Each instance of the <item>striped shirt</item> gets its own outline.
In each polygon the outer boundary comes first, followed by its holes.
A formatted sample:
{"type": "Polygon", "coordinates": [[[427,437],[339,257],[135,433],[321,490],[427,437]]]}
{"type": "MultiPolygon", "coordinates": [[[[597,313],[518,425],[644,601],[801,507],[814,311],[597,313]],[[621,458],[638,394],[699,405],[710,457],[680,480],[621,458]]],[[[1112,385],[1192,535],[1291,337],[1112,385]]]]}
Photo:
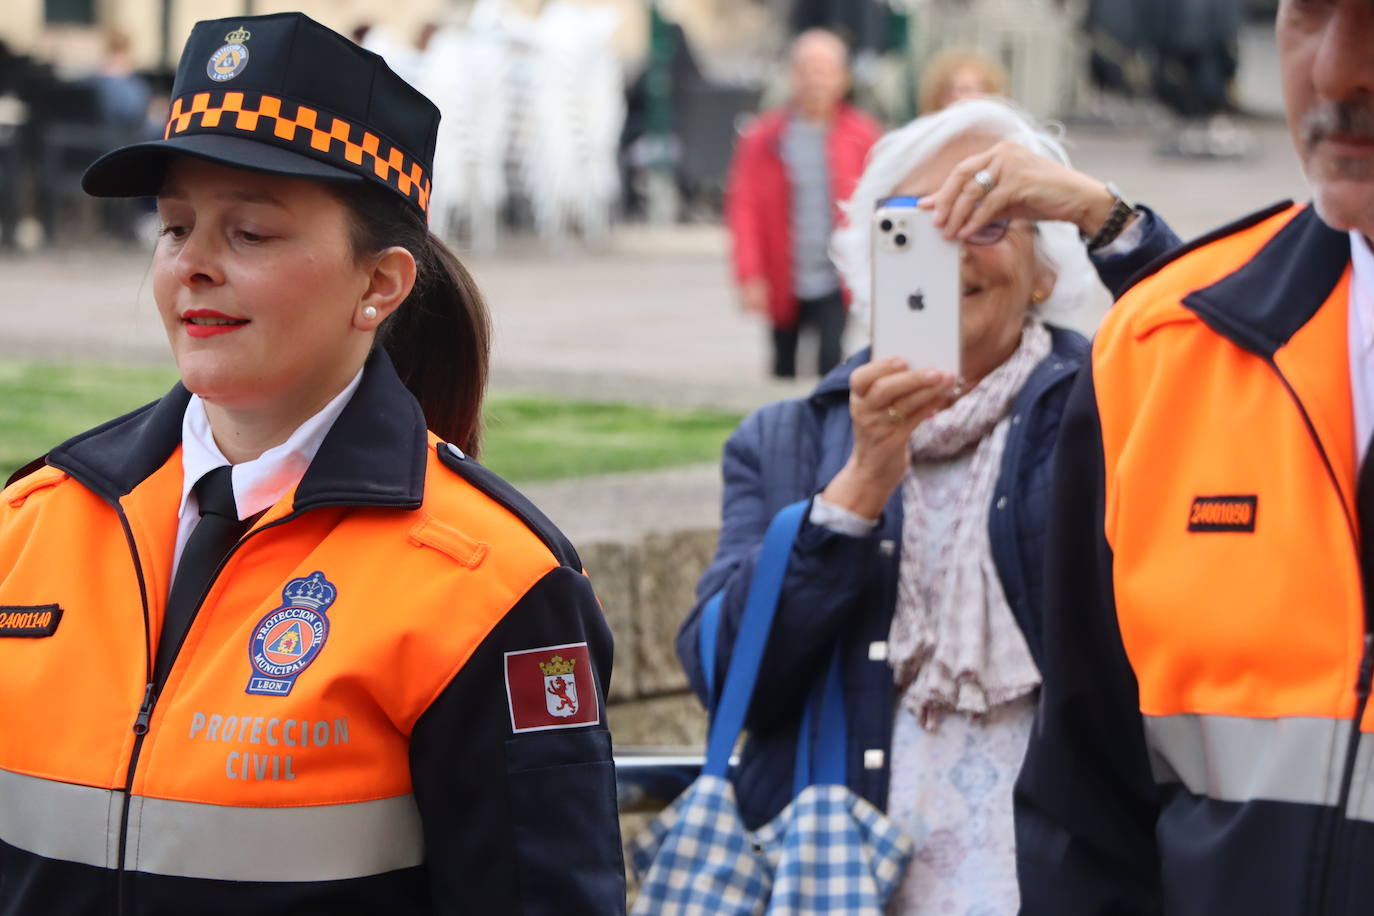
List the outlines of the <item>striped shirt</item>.
{"type": "Polygon", "coordinates": [[[829,170],[826,155],[828,125],[811,123],[795,116],[789,119],[781,137],[781,155],[786,167],[790,191],[790,218],[793,292],[798,299],[815,299],[834,293],[839,289],[838,277],[828,255],[832,208],[829,170]]]}

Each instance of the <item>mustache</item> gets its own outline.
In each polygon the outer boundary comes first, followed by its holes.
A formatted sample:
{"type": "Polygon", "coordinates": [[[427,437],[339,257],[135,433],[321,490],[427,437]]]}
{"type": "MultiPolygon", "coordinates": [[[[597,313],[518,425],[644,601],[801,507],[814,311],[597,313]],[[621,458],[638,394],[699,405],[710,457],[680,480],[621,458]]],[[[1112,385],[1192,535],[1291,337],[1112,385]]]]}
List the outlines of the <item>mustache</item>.
{"type": "Polygon", "coordinates": [[[1302,127],[1305,144],[1309,147],[1320,141],[1335,135],[1365,140],[1374,140],[1374,106],[1360,105],[1344,102],[1325,105],[1311,110],[1304,118],[1302,127]]]}

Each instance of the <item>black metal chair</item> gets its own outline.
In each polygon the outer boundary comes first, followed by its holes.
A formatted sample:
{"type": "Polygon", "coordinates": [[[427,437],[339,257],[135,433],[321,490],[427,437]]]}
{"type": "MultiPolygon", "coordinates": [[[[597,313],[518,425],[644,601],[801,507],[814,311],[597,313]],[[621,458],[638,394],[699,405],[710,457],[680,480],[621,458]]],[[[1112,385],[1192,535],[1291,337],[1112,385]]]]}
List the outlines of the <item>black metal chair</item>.
{"type": "MultiPolygon", "coordinates": [[[[96,89],[88,83],[55,82],[42,87],[39,98],[32,108],[38,149],[36,185],[38,210],[47,239],[56,239],[63,235],[64,217],[69,213],[91,212],[80,189],[80,178],[87,166],[102,154],[118,146],[139,140],[141,128],[108,123],[103,119],[96,89]]],[[[104,201],[95,205],[100,229],[117,233],[125,232],[129,208],[126,201],[104,201]]]]}
{"type": "Polygon", "coordinates": [[[20,192],[23,169],[21,125],[0,124],[0,249],[14,247],[20,212],[20,192]]]}
{"type": "Polygon", "coordinates": [[[676,116],[676,132],[681,142],[678,176],[687,200],[698,208],[706,207],[714,214],[720,213],[732,154],[743,122],[755,112],[759,96],[758,90],[699,82],[681,89],[676,116]]]}
{"type": "Polygon", "coordinates": [[[0,125],[0,248],[12,248],[16,242],[16,232],[21,213],[21,201],[33,157],[32,128],[27,112],[32,106],[26,104],[27,90],[41,79],[42,69],[30,58],[12,53],[4,43],[0,41],[0,95],[17,99],[21,110],[26,112],[18,119],[9,118],[0,125]]]}

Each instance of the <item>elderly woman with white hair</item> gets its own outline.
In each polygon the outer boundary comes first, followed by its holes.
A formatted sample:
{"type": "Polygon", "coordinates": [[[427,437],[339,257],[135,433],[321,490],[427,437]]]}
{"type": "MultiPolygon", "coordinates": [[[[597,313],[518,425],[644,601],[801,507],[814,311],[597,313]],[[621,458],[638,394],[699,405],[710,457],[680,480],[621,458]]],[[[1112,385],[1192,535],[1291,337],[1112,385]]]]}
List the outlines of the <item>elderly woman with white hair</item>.
{"type": "Polygon", "coordinates": [[[1102,283],[1116,291],[1132,273],[1179,241],[1150,211],[1125,205],[1114,188],[1071,169],[1059,140],[1006,102],[982,99],[962,102],[897,129],[877,143],[832,245],[833,257],[861,309],[869,293],[869,216],[878,200],[893,195],[918,195],[948,236],[960,242],[962,378],[860,352],[829,374],[808,397],[769,405],[745,419],[725,447],[723,523],[716,557],[698,585],[698,603],[679,633],[678,651],[698,696],[708,696],[699,646],[703,606],[721,595],[713,693],[722,684],[764,532],[782,506],[811,500],[793,547],[747,723],[749,737],[733,778],[746,825],[765,823],[788,802],[802,705],[839,645],[848,725],[847,769],[850,788],[880,807],[917,842],[917,852],[893,899],[892,913],[1007,914],[1017,908],[1011,788],[1028,740],[1040,672],[1041,562],[1051,455],[1068,390],[1089,353],[1086,339],[1047,320],[1082,313],[1102,283]]]}

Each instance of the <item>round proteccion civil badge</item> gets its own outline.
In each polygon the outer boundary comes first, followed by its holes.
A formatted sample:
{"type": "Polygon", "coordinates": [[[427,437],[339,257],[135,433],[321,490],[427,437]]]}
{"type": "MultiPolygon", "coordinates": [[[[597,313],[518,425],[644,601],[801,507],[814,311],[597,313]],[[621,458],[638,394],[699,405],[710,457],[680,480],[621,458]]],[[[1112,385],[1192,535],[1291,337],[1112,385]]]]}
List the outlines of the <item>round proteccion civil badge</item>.
{"type": "Polygon", "coordinates": [[[272,696],[288,696],[298,676],[315,661],[327,640],[330,626],[326,612],[337,596],[337,590],[319,570],[309,576],[291,580],[282,590],[282,604],[262,618],[254,629],[249,642],[249,657],[253,672],[245,691],[249,694],[272,696]]]}
{"type": "Polygon", "coordinates": [[[252,35],[248,30],[240,28],[225,35],[226,43],[212,54],[207,64],[207,74],[210,79],[219,82],[229,81],[244,71],[249,58],[249,51],[245,44],[252,35]]]}

